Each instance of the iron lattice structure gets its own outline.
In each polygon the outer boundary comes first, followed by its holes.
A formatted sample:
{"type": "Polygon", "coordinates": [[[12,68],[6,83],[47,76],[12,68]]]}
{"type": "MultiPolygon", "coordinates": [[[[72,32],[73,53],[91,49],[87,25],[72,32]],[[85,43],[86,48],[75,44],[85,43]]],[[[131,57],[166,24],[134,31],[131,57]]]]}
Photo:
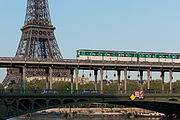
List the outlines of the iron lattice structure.
{"type": "Polygon", "coordinates": [[[24,27],[20,30],[22,31],[22,35],[17,52],[16,53],[16,57],[29,58],[51,59],[62,59],[62,56],[55,37],[54,33],[55,27],[52,26],[50,15],[48,4],[48,0],[28,0],[27,3],[26,17],[25,18],[24,27]]]}
{"type": "MultiPolygon", "coordinates": [[[[23,28],[21,29],[22,33],[21,39],[16,53],[15,57],[30,59],[62,59],[62,56],[55,37],[54,33],[55,27],[53,27],[51,20],[49,8],[48,4],[48,0],[27,0],[27,6],[25,20],[23,28]]],[[[8,69],[7,71],[7,75],[3,82],[4,87],[13,81],[16,83],[20,82],[20,76],[19,69],[8,69]]],[[[32,77],[37,76],[41,79],[44,75],[46,70],[38,69],[26,69],[26,75],[28,78],[32,77]]],[[[61,79],[59,78],[62,77],[66,78],[70,76],[70,71],[68,70],[53,70],[53,77],[57,79],[61,79]]]]}

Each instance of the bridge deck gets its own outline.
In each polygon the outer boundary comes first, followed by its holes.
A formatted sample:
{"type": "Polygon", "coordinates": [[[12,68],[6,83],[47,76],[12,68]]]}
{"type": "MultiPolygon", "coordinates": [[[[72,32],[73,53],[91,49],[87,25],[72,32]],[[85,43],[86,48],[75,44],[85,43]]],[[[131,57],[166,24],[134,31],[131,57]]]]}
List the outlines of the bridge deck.
{"type": "Polygon", "coordinates": [[[172,72],[180,72],[180,63],[174,63],[156,62],[140,62],[122,61],[110,61],[92,60],[86,60],[68,59],[61,59],[57,60],[51,59],[47,60],[39,59],[32,59],[14,58],[5,58],[0,57],[0,67],[15,68],[19,68],[25,66],[28,68],[43,68],[52,67],[52,65],[54,69],[74,69],[77,67],[80,69],[88,69],[86,70],[94,69],[98,69],[102,68],[108,70],[122,70],[125,68],[132,71],[138,71],[139,69],[144,70],[150,69],[152,71],[161,71],[163,68],[163,71],[169,71],[170,69],[174,71],[172,72]]]}

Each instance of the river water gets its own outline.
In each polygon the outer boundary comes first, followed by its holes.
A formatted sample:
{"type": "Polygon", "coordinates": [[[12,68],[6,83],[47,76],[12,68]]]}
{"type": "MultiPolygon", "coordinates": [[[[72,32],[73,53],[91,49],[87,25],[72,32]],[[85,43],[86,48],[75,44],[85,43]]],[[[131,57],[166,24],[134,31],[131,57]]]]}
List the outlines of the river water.
{"type": "Polygon", "coordinates": [[[162,119],[158,118],[137,118],[129,119],[124,117],[120,117],[112,118],[114,117],[110,118],[112,117],[100,118],[93,118],[95,117],[91,118],[86,118],[88,117],[82,118],[78,118],[68,119],[70,118],[67,119],[63,118],[65,119],[59,118],[57,118],[53,117],[55,118],[51,117],[33,117],[31,118],[20,119],[16,118],[8,119],[9,120],[171,120],[173,119],[169,119],[163,118],[165,119],[161,118],[162,119]]]}

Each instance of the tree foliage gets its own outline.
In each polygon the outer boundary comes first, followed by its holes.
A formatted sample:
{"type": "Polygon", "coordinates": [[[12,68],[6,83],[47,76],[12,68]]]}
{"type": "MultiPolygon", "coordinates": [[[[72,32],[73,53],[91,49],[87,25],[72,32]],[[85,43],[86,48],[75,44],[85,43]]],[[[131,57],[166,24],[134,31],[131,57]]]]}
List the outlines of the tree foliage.
{"type": "Polygon", "coordinates": [[[0,89],[3,89],[3,86],[0,82],[0,89]]]}

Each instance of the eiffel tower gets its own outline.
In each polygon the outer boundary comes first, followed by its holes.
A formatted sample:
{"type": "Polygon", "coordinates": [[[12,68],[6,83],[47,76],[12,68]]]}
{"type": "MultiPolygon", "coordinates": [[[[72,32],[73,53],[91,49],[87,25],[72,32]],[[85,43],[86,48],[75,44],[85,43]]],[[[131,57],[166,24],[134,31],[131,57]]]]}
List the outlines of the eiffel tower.
{"type": "MultiPolygon", "coordinates": [[[[54,33],[55,28],[52,24],[50,14],[48,3],[48,0],[27,0],[27,6],[25,20],[24,25],[21,29],[22,33],[21,39],[16,53],[15,57],[19,58],[34,59],[61,59],[63,58],[57,43],[54,33]]],[[[6,85],[12,82],[16,83],[20,82],[20,78],[19,69],[7,69],[7,75],[3,81],[3,85],[6,85]]],[[[26,73],[27,78],[31,78],[32,77],[37,76],[41,78],[45,75],[45,70],[41,69],[28,69],[27,68],[26,73]]],[[[69,76],[69,71],[67,70],[55,70],[54,69],[53,74],[54,77],[58,77],[69,76]]]]}

